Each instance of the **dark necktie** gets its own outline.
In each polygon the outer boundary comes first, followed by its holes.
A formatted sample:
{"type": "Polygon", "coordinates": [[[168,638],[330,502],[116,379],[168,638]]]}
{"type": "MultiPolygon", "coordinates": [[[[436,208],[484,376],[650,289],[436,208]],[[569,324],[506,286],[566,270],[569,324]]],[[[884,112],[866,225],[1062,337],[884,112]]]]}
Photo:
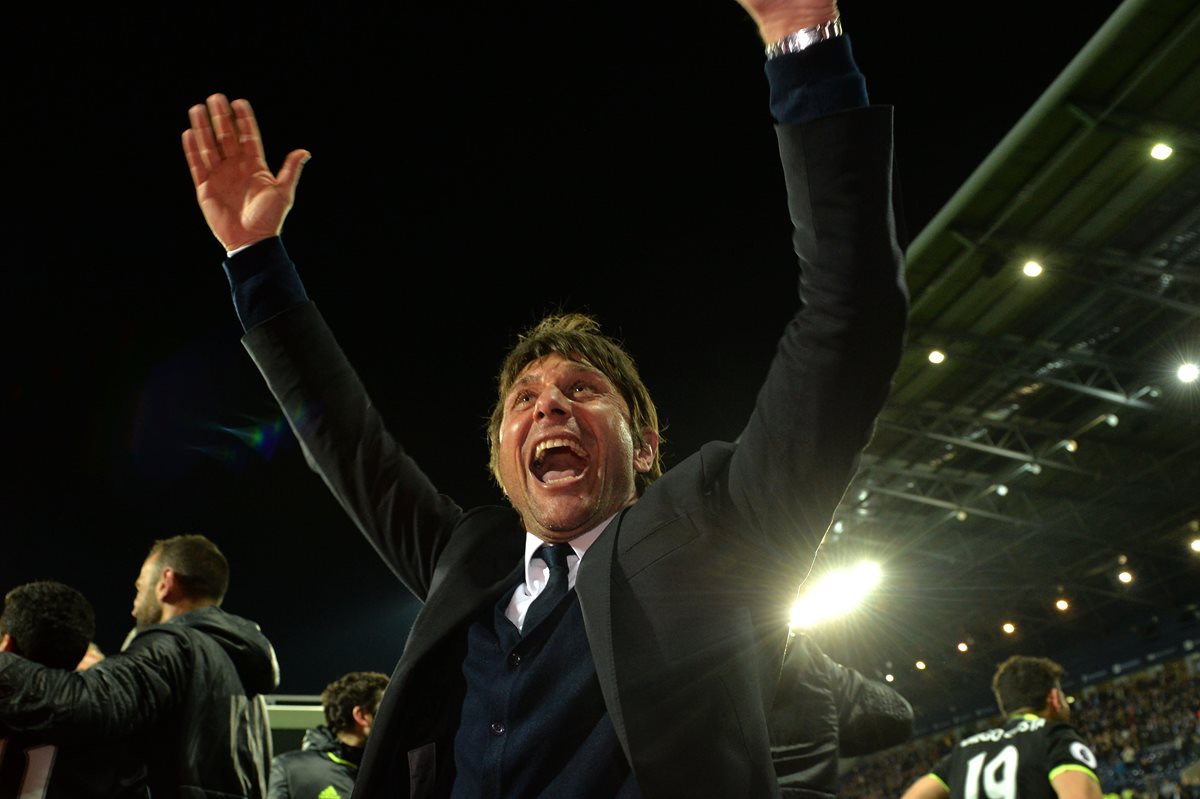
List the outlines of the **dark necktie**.
{"type": "Polygon", "coordinates": [[[522,628],[522,634],[531,630],[546,617],[558,603],[560,599],[568,593],[568,556],[574,553],[569,544],[563,543],[552,545],[543,545],[532,555],[545,561],[550,569],[547,584],[530,605],[527,610],[522,628]]]}

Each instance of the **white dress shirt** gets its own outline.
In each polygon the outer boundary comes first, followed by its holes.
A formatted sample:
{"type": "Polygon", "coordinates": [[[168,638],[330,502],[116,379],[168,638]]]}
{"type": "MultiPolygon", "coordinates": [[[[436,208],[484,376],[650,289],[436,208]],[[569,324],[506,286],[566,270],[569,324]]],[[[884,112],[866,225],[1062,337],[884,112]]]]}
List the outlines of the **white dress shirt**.
{"type": "MultiPolygon", "coordinates": [[[[524,556],[525,574],[524,583],[516,588],[505,612],[506,617],[521,631],[526,613],[530,605],[546,586],[549,575],[549,566],[540,558],[533,558],[534,553],[546,542],[527,531],[524,556]]],[[[568,556],[568,590],[574,588],[580,562],[587,550],[603,531],[616,513],[612,515],[595,527],[568,542],[572,548],[574,554],[568,556]]]]}

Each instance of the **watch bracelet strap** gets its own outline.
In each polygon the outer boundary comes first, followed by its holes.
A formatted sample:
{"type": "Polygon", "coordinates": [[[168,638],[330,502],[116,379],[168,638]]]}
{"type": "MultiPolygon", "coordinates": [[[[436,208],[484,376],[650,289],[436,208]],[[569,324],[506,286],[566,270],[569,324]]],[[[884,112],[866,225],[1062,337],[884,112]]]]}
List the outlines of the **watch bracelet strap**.
{"type": "Polygon", "coordinates": [[[843,35],[843,30],[839,15],[832,20],[813,26],[795,31],[783,38],[766,46],[765,53],[768,60],[786,54],[799,52],[816,43],[843,35]]]}

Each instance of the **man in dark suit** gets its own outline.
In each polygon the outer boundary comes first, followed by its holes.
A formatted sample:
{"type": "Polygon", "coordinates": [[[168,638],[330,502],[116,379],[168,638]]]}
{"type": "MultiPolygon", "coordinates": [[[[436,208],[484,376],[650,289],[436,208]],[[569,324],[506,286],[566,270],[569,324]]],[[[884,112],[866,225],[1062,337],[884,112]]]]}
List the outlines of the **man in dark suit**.
{"type": "Polygon", "coordinates": [[[276,176],[267,167],[250,104],[216,95],[191,109],[183,146],[206,221],[229,255],[226,265],[247,347],[284,411],[310,462],[395,574],[423,603],[379,711],[355,789],[355,796],[777,797],[766,714],[779,677],[787,634],[787,612],[869,438],[899,357],[907,308],[893,206],[890,109],[867,107],[866,89],[841,30],[836,2],[757,0],[745,4],[768,47],[767,69],[801,268],[802,309],[787,327],[753,413],[736,443],[713,442],[660,477],[658,414],[629,356],[587,316],[553,316],[527,332],[503,364],[489,431],[492,471],[513,506],[463,509],[436,489],[386,428],[308,296],[279,238],[307,152],[293,151],[276,176]]]}

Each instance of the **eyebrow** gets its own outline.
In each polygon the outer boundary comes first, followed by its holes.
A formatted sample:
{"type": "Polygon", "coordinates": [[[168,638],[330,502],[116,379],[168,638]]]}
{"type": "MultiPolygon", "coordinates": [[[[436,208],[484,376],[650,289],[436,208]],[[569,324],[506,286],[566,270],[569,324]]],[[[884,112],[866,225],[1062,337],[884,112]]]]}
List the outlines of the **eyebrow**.
{"type": "MultiPolygon", "coordinates": [[[[602,371],[584,362],[571,360],[572,367],[604,380],[611,386],[615,387],[615,383],[602,371]]],[[[529,372],[514,381],[509,390],[508,394],[521,387],[539,381],[540,379],[540,372],[529,372]]]]}

